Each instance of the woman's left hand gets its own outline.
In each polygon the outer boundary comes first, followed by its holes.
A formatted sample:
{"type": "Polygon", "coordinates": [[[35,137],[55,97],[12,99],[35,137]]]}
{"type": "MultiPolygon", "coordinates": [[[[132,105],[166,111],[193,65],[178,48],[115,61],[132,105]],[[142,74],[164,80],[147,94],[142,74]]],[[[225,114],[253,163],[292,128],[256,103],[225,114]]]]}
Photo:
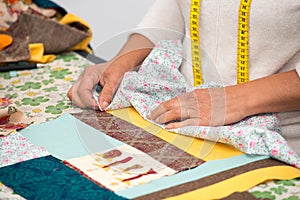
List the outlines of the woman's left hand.
{"type": "Polygon", "coordinates": [[[160,124],[166,124],[166,129],[173,129],[186,126],[218,126],[235,123],[246,117],[262,113],[295,111],[300,110],[300,81],[299,76],[295,69],[290,71],[272,75],[240,84],[217,88],[201,89],[197,89],[191,92],[166,101],[153,110],[149,117],[152,120],[160,124]]]}
{"type": "Polygon", "coordinates": [[[233,101],[227,102],[230,99],[235,99],[233,98],[228,98],[228,94],[226,94],[226,88],[211,88],[207,89],[197,89],[191,92],[174,98],[162,103],[156,108],[152,111],[149,117],[152,120],[160,124],[166,124],[166,129],[173,129],[182,127],[187,126],[219,126],[236,122],[244,118],[244,116],[238,108],[238,102],[233,101]]]}

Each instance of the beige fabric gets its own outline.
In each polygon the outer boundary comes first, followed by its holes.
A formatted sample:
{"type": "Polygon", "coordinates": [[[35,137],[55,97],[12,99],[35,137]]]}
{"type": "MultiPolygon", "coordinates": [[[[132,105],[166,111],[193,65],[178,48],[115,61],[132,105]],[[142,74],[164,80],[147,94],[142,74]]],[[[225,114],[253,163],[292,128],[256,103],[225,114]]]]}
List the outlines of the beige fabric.
{"type": "MultiPolygon", "coordinates": [[[[249,50],[250,80],[270,75],[276,73],[296,69],[300,76],[300,68],[300,1],[290,0],[275,1],[273,0],[265,0],[263,1],[252,1],[250,14],[249,35],[249,50]]],[[[236,84],[237,27],[238,19],[239,0],[225,1],[227,0],[201,0],[200,25],[200,36],[202,52],[202,63],[204,82],[214,82],[226,85],[231,85],[236,84]]],[[[173,39],[179,39],[183,41],[185,59],[181,67],[181,72],[189,83],[193,84],[193,75],[192,68],[190,64],[191,57],[189,31],[189,18],[190,0],[157,0],[152,7],[137,27],[135,32],[143,34],[150,39],[154,44],[160,40],[173,39]]],[[[284,136],[295,145],[300,146],[300,111],[292,113],[283,113],[279,115],[282,120],[282,131],[284,136]]],[[[300,147],[296,150],[300,155],[300,147]]]]}

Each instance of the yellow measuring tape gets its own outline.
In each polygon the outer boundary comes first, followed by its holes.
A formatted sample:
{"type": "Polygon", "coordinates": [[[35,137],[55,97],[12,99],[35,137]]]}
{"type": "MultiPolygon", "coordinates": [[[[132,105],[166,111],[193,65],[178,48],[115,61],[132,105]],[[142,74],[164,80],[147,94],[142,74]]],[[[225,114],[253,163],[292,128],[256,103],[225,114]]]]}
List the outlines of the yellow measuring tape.
{"type": "Polygon", "coordinates": [[[203,82],[202,74],[201,59],[200,39],[199,22],[200,10],[201,0],[193,0],[191,1],[190,14],[190,27],[191,47],[192,63],[194,78],[194,86],[201,85],[203,82]]]}
{"type": "MultiPolygon", "coordinates": [[[[248,59],[248,40],[249,15],[251,0],[241,0],[240,2],[238,22],[238,26],[237,59],[237,82],[238,84],[246,82],[249,80],[248,59]]],[[[194,86],[201,85],[203,82],[201,63],[200,35],[199,28],[199,21],[201,0],[191,0],[190,13],[190,28],[191,46],[192,64],[194,76],[194,86]]]]}
{"type": "Polygon", "coordinates": [[[237,82],[238,84],[246,82],[249,80],[248,59],[248,40],[249,42],[248,35],[249,19],[249,15],[251,0],[241,0],[240,5],[239,11],[238,28],[238,38],[237,59],[237,82]]]}

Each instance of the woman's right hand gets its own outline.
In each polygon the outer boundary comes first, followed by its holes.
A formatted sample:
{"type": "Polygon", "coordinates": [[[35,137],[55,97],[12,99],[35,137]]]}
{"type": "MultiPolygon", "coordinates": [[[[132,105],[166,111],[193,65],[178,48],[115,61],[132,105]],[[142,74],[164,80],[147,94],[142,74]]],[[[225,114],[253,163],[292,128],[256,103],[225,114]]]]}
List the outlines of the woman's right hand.
{"type": "Polygon", "coordinates": [[[113,63],[103,63],[101,64],[93,65],[86,68],[75,83],[69,90],[67,94],[68,98],[76,105],[82,108],[90,108],[99,109],[97,103],[93,97],[92,92],[93,88],[99,83],[103,88],[99,96],[99,102],[102,109],[105,110],[111,101],[114,94],[123,76],[126,71],[124,71],[113,63]]]}
{"type": "Polygon", "coordinates": [[[75,83],[70,89],[67,94],[69,98],[73,103],[82,108],[90,108],[99,109],[97,103],[93,97],[92,92],[93,88],[98,84],[102,85],[102,90],[99,97],[99,104],[104,111],[112,100],[113,96],[119,85],[122,79],[125,72],[133,70],[137,65],[138,67],[150,52],[154,46],[151,41],[144,36],[139,34],[131,34],[127,41],[118,54],[109,62],[91,66],[87,67],[75,83]]]}

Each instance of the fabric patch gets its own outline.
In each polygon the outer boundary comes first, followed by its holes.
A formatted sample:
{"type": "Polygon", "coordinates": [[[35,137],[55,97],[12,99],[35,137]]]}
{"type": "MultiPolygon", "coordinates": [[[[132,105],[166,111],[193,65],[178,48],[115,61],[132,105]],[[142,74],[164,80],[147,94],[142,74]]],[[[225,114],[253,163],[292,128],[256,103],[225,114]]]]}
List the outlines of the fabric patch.
{"type": "Polygon", "coordinates": [[[232,192],[231,188],[235,187],[235,191],[245,191],[249,189],[254,185],[261,183],[256,180],[255,176],[260,176],[263,182],[267,181],[273,178],[281,180],[288,179],[292,179],[300,176],[300,170],[291,166],[290,166],[284,165],[286,166],[277,166],[262,168],[250,171],[234,177],[225,180],[219,183],[214,184],[209,186],[198,189],[182,194],[172,197],[166,199],[171,200],[171,199],[176,200],[183,200],[195,198],[197,199],[201,198],[202,199],[221,199],[231,194],[232,192]]]}
{"type": "Polygon", "coordinates": [[[59,159],[64,160],[68,159],[75,158],[87,155],[97,152],[102,151],[123,145],[123,143],[117,140],[106,135],[82,122],[69,114],[65,114],[55,119],[45,123],[32,125],[20,131],[21,134],[33,143],[39,146],[45,147],[50,154],[59,159]]]}
{"type": "Polygon", "coordinates": [[[67,53],[58,55],[54,61],[48,64],[46,64],[33,70],[22,70],[6,72],[0,72],[0,97],[5,97],[11,100],[21,110],[28,116],[34,118],[33,123],[36,124],[52,120],[65,113],[74,112],[81,112],[82,110],[77,107],[74,107],[66,95],[66,91],[71,87],[72,83],[79,75],[85,67],[92,64],[92,63],[82,57],[74,52],[67,53]]]}
{"type": "Polygon", "coordinates": [[[177,171],[180,171],[192,168],[198,166],[204,162],[204,161],[193,156],[189,154],[169,143],[128,122],[112,115],[106,112],[85,111],[85,112],[73,114],[76,118],[82,121],[100,131],[147,154],[156,160],[173,169],[177,171]]]}
{"type": "Polygon", "coordinates": [[[43,199],[46,197],[50,199],[119,199],[123,199],[123,198],[110,191],[100,187],[84,177],[74,170],[66,166],[60,161],[50,156],[30,160],[6,167],[0,168],[0,180],[7,186],[13,189],[18,194],[27,199],[43,199]]]}
{"type": "MultiPolygon", "coordinates": [[[[268,157],[264,156],[252,156],[245,154],[233,157],[225,159],[215,160],[206,162],[199,166],[195,168],[178,173],[171,176],[166,176],[143,185],[138,186],[115,192],[118,194],[127,198],[132,199],[142,196],[154,193],[160,191],[166,190],[169,188],[175,187],[178,185],[183,185],[187,183],[193,182],[206,177],[216,174],[220,173],[252,163],[258,161],[268,159],[268,157]]],[[[263,181],[259,175],[254,178],[259,182],[263,181]]],[[[227,190],[234,192],[236,191],[234,185],[227,190]]]]}
{"type": "MultiPolygon", "coordinates": [[[[27,31],[30,43],[44,43],[45,52],[46,54],[53,53],[59,53],[70,50],[74,46],[80,42],[89,35],[88,33],[66,25],[61,24],[56,21],[39,16],[31,14],[23,13],[18,18],[16,22],[10,26],[9,30],[11,29],[18,28],[23,31],[27,31]]],[[[14,35],[14,38],[18,37],[19,32],[17,35],[14,35]]]]}
{"type": "Polygon", "coordinates": [[[246,172],[266,167],[277,166],[285,165],[284,163],[271,159],[266,159],[259,161],[255,162],[236,168],[232,169],[209,176],[200,179],[187,183],[179,185],[160,191],[156,192],[146,195],[135,198],[140,200],[153,198],[162,199],[182,194],[205,187],[209,186],[222,181],[238,175],[240,175],[246,172]]]}
{"type": "Polygon", "coordinates": [[[224,198],[221,199],[225,200],[240,199],[252,200],[256,200],[259,198],[257,198],[250,193],[248,192],[236,192],[224,198]]]}
{"type": "Polygon", "coordinates": [[[94,181],[107,188],[113,191],[116,191],[128,188],[133,186],[138,185],[144,184],[160,177],[174,174],[178,172],[160,163],[144,153],[128,145],[122,145],[122,146],[112,149],[82,157],[72,159],[64,161],[66,164],[79,171],[94,181]]]}
{"type": "MultiPolygon", "coordinates": [[[[108,109],[117,109],[132,106],[137,110],[144,119],[150,121],[147,117],[153,109],[163,102],[170,99],[198,88],[221,87],[216,85],[204,85],[194,88],[190,87],[178,70],[182,60],[182,44],[178,41],[160,41],[145,60],[140,68],[138,72],[128,72],[125,74],[113,100],[108,109]]],[[[223,142],[221,143],[229,144],[242,151],[249,154],[267,155],[297,167],[300,168],[300,158],[290,147],[285,140],[280,134],[280,123],[276,114],[264,114],[246,118],[232,125],[215,127],[199,126],[190,126],[172,130],[173,132],[209,140],[223,142]]],[[[158,125],[163,128],[165,125],[158,125]]]]}
{"type": "Polygon", "coordinates": [[[10,135],[2,137],[0,137],[0,167],[5,167],[3,166],[11,165],[16,163],[49,155],[49,154],[45,148],[37,146],[33,144],[24,137],[17,132],[10,135]]]}
{"type": "Polygon", "coordinates": [[[260,199],[262,198],[269,199],[296,199],[297,196],[299,200],[300,194],[300,177],[296,179],[286,180],[282,180],[268,181],[261,184],[249,190],[250,193],[256,197],[260,199]]]}
{"type": "Polygon", "coordinates": [[[28,30],[22,29],[18,26],[14,26],[16,27],[12,27],[5,32],[6,33],[13,37],[14,42],[12,44],[1,51],[0,52],[0,62],[11,62],[15,61],[28,60],[30,57],[29,41],[28,30]]]}
{"type": "MultiPolygon", "coordinates": [[[[13,62],[27,60],[32,57],[28,45],[35,43],[42,43],[44,48],[42,54],[56,54],[64,52],[69,51],[74,47],[90,36],[90,34],[87,27],[78,22],[76,22],[69,24],[63,24],[55,20],[46,17],[36,12],[32,11],[32,9],[29,9],[25,12],[20,14],[15,22],[10,25],[6,32],[12,36],[14,41],[12,44],[0,52],[0,62],[13,62]]],[[[86,41],[87,44],[90,41],[86,41]]]]}

